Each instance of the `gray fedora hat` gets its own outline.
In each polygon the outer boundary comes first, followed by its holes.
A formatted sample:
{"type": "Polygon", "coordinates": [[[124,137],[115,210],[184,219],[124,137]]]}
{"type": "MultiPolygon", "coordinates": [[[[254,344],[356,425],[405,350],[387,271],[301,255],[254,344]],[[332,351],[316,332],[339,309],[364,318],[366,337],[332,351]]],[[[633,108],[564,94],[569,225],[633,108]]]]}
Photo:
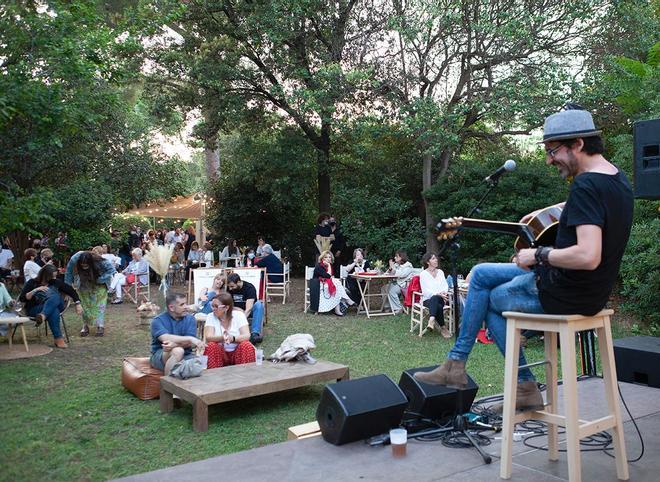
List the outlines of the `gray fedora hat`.
{"type": "Polygon", "coordinates": [[[568,139],[600,135],[601,131],[596,129],[592,116],[588,111],[584,110],[571,109],[562,111],[551,115],[546,118],[544,125],[544,138],[538,143],[568,139]]]}

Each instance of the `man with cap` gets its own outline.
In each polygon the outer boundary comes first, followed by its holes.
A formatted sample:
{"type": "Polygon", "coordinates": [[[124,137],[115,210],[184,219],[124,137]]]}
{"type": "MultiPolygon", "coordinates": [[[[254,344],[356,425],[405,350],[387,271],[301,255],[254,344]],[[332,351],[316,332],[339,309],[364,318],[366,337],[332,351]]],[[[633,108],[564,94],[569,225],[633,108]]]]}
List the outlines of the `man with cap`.
{"type": "MultiPolygon", "coordinates": [[[[502,264],[489,263],[477,265],[472,271],[459,337],[444,363],[433,371],[416,373],[415,377],[423,382],[461,387],[467,384],[465,365],[484,319],[500,351],[505,354],[506,321],[501,314],[505,311],[536,313],[594,315],[604,307],[615,282],[632,223],[633,194],[625,174],[603,157],[604,150],[602,140],[589,112],[574,105],[545,119],[543,142],[546,153],[546,163],[557,167],[561,177],[572,181],[568,198],[564,204],[554,247],[519,250],[512,263],[502,264]]],[[[542,409],[543,400],[530,368],[519,369],[516,405],[517,410],[542,409]]],[[[519,366],[527,364],[521,348],[519,366]]],[[[521,222],[527,222],[535,213],[524,216],[521,222]]]]}

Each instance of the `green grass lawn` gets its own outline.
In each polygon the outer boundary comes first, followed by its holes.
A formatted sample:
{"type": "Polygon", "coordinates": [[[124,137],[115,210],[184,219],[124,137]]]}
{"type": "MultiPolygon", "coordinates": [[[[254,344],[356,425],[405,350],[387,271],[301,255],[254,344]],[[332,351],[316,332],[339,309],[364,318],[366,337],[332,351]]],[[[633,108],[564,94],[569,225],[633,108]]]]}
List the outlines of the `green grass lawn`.
{"type": "MultiPolygon", "coordinates": [[[[288,427],[313,420],[323,386],[319,385],[209,407],[209,432],[199,434],[193,431],[191,407],[186,404],[169,414],[160,414],[158,400],[140,401],[120,385],[120,370],[123,356],[148,356],[150,340],[149,326],[138,324],[133,305],[109,306],[106,322],[106,337],[82,339],[76,335],[82,323],[74,313],[67,313],[69,331],[73,334],[70,349],[54,351],[46,356],[0,363],[0,383],[5,416],[0,438],[5,463],[0,474],[0,480],[101,480],[129,475],[284,441],[288,427]]],[[[403,316],[370,319],[352,314],[342,318],[331,315],[303,314],[301,303],[271,303],[263,348],[267,355],[272,354],[287,335],[300,332],[313,334],[316,344],[315,357],[349,365],[352,379],[384,372],[397,382],[403,369],[435,364],[443,360],[452,343],[432,332],[421,338],[409,332],[409,317],[403,316]]],[[[477,344],[468,364],[468,372],[480,386],[478,397],[500,393],[503,381],[503,359],[495,346],[477,344]]],[[[527,353],[530,360],[542,359],[542,343],[532,342],[527,353]]],[[[293,301],[302,300],[302,281],[294,280],[293,301]]],[[[542,381],[542,367],[534,371],[542,381]]]]}

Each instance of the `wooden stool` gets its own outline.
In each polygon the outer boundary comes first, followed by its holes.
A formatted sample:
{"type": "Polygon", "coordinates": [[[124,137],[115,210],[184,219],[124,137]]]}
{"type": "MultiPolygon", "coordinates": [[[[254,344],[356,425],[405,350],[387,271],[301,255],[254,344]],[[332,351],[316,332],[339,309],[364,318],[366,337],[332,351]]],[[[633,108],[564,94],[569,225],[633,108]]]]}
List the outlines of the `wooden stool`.
{"type": "Polygon", "coordinates": [[[15,316],[17,317],[0,318],[0,324],[8,324],[8,331],[7,336],[9,344],[10,350],[12,346],[12,326],[20,327],[22,337],[26,352],[29,352],[29,349],[25,332],[24,327],[24,323],[32,321],[27,317],[15,316]]]}
{"type": "Polygon", "coordinates": [[[564,426],[566,431],[566,444],[569,480],[578,482],[581,478],[580,439],[604,430],[612,429],[614,453],[618,479],[625,480],[629,478],[622,421],[620,409],[610,324],[611,310],[603,310],[594,316],[530,314],[515,312],[504,312],[503,316],[507,318],[507,327],[501,460],[500,478],[507,479],[511,478],[512,460],[512,441],[515,424],[530,419],[545,421],[548,427],[548,456],[551,461],[558,461],[558,425],[564,426]],[[605,391],[609,412],[607,416],[591,421],[578,420],[577,378],[575,344],[575,334],[580,331],[596,329],[601,359],[605,391]],[[546,362],[540,362],[546,365],[547,402],[544,410],[516,413],[515,406],[521,331],[528,329],[544,332],[546,362]],[[557,334],[560,338],[565,416],[557,415],[557,334]]]}

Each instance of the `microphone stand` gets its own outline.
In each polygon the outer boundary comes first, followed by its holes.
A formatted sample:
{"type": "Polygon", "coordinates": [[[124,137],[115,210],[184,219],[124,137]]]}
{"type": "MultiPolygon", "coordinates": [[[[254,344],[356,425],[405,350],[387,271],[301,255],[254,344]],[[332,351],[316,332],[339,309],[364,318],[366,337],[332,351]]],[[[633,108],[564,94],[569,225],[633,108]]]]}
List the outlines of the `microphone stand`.
{"type": "MultiPolygon", "coordinates": [[[[457,339],[459,334],[460,316],[459,291],[458,287],[457,266],[457,262],[460,250],[460,245],[458,241],[460,231],[454,236],[447,240],[444,246],[441,250],[439,255],[449,249],[449,253],[451,269],[451,274],[453,282],[452,297],[454,308],[453,312],[454,332],[454,338],[457,339]]],[[[499,179],[487,180],[489,187],[473,208],[469,212],[467,217],[471,217],[480,210],[481,206],[489,194],[497,187],[499,179]]]]}

